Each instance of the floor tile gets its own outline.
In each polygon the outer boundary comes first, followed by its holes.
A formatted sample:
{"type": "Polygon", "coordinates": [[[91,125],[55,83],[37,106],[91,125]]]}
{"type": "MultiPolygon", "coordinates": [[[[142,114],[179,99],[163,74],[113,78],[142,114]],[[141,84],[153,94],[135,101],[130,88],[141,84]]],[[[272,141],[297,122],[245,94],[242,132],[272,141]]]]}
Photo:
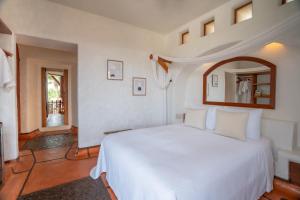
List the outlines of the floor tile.
{"type": "Polygon", "coordinates": [[[34,163],[34,159],[32,155],[23,155],[25,156],[20,156],[17,161],[12,161],[12,163],[14,163],[12,168],[14,173],[18,173],[26,171],[29,171],[33,165],[34,163]]]}
{"type": "Polygon", "coordinates": [[[65,158],[65,155],[69,149],[69,147],[61,147],[59,148],[55,148],[43,150],[35,151],[34,153],[36,160],[36,162],[41,162],[57,159],[65,158]]]}
{"type": "Polygon", "coordinates": [[[62,159],[63,160],[57,160],[39,163],[36,163],[29,177],[22,194],[26,194],[43,189],[55,186],[61,184],[65,183],[85,177],[89,176],[90,171],[96,164],[96,158],[92,159],[89,159],[74,161],[62,159]]]}
{"type": "Polygon", "coordinates": [[[3,200],[16,200],[23,185],[28,174],[28,172],[24,172],[26,173],[14,174],[13,173],[5,183],[3,187],[0,191],[0,199],[3,200]]]}

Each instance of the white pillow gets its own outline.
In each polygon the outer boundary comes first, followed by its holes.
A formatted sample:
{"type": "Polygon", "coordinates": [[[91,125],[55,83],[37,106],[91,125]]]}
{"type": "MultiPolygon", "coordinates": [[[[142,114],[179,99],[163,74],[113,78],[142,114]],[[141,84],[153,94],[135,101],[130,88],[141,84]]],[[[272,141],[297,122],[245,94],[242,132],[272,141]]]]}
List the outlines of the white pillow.
{"type": "Polygon", "coordinates": [[[213,130],[215,129],[216,119],[216,113],[217,107],[215,106],[211,106],[213,107],[208,107],[207,111],[206,126],[207,129],[213,130]]]}
{"type": "Polygon", "coordinates": [[[234,112],[248,112],[249,114],[249,116],[247,126],[247,138],[252,139],[260,139],[261,135],[261,121],[263,110],[261,109],[251,109],[233,108],[224,108],[224,110],[234,112]]]}
{"type": "Polygon", "coordinates": [[[195,127],[193,128],[205,129],[206,120],[206,116],[207,110],[205,109],[188,109],[186,113],[185,118],[184,124],[188,126],[195,127]]]}
{"type": "Polygon", "coordinates": [[[219,108],[216,112],[216,125],[215,132],[218,134],[229,137],[241,140],[245,140],[246,138],[246,132],[248,120],[249,113],[247,112],[230,112],[223,110],[219,110],[219,108]]]}

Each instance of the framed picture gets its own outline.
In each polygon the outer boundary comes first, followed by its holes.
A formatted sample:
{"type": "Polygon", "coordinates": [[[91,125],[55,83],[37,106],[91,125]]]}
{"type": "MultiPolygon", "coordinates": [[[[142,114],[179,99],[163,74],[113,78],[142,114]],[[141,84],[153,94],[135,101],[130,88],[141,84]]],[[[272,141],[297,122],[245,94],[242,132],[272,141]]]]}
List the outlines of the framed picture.
{"type": "Polygon", "coordinates": [[[218,75],[213,74],[212,77],[212,87],[218,87],[218,75]]]}
{"type": "Polygon", "coordinates": [[[110,80],[123,80],[123,61],[111,60],[107,60],[107,79],[110,80]]]}
{"type": "Polygon", "coordinates": [[[133,78],[133,87],[132,92],[133,90],[133,96],[146,96],[146,78],[134,77],[133,78]]]}

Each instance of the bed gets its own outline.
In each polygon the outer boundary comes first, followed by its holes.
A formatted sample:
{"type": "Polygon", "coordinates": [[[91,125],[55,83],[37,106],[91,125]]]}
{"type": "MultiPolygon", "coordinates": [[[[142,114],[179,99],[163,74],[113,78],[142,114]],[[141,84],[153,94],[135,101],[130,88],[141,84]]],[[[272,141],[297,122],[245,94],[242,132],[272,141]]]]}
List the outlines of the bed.
{"type": "Polygon", "coordinates": [[[107,136],[102,142],[101,149],[96,167],[92,169],[91,176],[95,179],[99,177],[101,173],[106,172],[106,178],[110,186],[119,200],[199,200],[203,199],[208,200],[251,200],[258,199],[265,192],[271,191],[274,174],[272,151],[270,141],[266,139],[241,141],[215,134],[211,131],[197,129],[181,124],[142,129],[123,132],[107,136]]]}

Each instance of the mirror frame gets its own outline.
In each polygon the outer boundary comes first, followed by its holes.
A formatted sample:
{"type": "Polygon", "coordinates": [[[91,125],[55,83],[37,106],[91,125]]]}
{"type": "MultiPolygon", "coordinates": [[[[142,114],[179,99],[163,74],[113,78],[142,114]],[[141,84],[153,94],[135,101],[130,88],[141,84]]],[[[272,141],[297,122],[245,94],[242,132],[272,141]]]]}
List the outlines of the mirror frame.
{"type": "Polygon", "coordinates": [[[276,65],[270,62],[260,58],[245,56],[238,56],[240,57],[236,57],[221,61],[215,64],[206,71],[203,76],[203,104],[210,105],[228,106],[237,107],[259,108],[268,109],[275,109],[276,86],[276,65]],[[253,104],[229,102],[221,102],[207,101],[207,78],[210,73],[214,70],[223,65],[235,61],[247,61],[256,62],[261,64],[271,69],[270,76],[271,74],[270,81],[270,103],[268,104],[253,104]]]}

